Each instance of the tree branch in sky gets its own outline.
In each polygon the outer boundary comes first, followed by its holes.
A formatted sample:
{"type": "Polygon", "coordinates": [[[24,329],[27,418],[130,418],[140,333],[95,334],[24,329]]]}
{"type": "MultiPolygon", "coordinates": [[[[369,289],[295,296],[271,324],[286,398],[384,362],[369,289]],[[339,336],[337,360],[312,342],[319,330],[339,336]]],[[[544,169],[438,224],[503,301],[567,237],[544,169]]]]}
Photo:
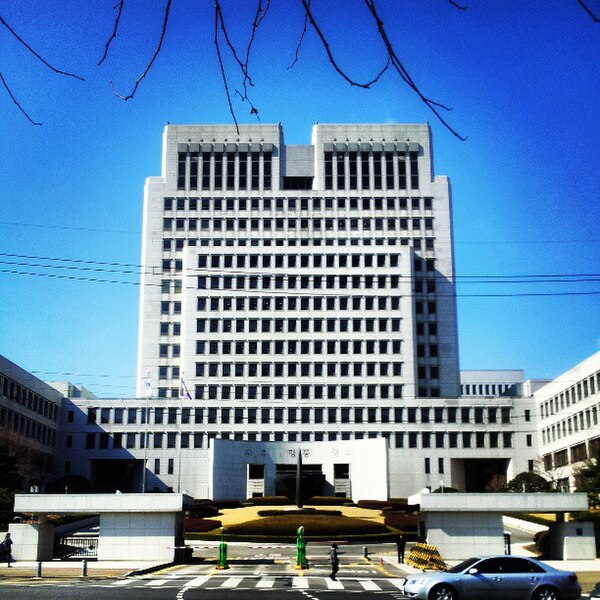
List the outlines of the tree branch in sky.
{"type": "Polygon", "coordinates": [[[23,46],[32,54],[37,58],[47,67],[52,71],[57,74],[78,79],[84,82],[84,78],[76,74],[59,69],[54,67],[29,45],[23,38],[19,36],[13,28],[0,16],[0,22],[19,42],[23,46]]]}
{"type": "Polygon", "coordinates": [[[145,78],[159,54],[164,40],[167,28],[172,0],[167,0],[167,1],[164,11],[163,23],[160,37],[152,57],[148,63],[145,69],[137,79],[131,93],[125,96],[122,95],[117,92],[112,81],[110,83],[115,94],[120,98],[125,101],[133,98],[142,80],[145,78]]]}
{"type": "Polygon", "coordinates": [[[106,58],[108,54],[109,48],[113,40],[116,39],[121,16],[125,0],[119,0],[119,2],[113,6],[113,10],[119,8],[115,19],[113,31],[110,37],[105,44],[104,52],[103,55],[97,64],[99,66],[103,63],[106,58]]]}
{"type": "Polygon", "coordinates": [[[16,99],[4,78],[0,71],[0,80],[13,101],[14,103],[25,116],[33,126],[34,125],[38,126],[43,124],[42,123],[34,121],[25,110],[22,106],[16,99]]]}
{"type": "Polygon", "coordinates": [[[594,23],[598,23],[600,22],[600,18],[593,12],[592,11],[583,0],[577,0],[577,1],[581,6],[588,14],[592,19],[594,23]]]}

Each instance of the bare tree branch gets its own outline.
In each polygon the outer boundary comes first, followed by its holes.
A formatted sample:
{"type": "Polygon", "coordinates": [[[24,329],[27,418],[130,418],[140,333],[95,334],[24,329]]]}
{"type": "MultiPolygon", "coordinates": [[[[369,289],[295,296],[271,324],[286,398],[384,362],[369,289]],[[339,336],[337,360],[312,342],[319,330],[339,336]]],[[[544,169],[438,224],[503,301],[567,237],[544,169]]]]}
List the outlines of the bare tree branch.
{"type": "Polygon", "coordinates": [[[322,43],[329,60],[331,64],[341,77],[347,81],[352,86],[368,89],[381,78],[381,77],[390,66],[390,58],[388,55],[388,59],[382,70],[370,81],[363,83],[353,80],[337,63],[334,57],[329,44],[325,36],[318,25],[314,17],[310,8],[310,2],[307,0],[301,0],[305,10],[307,17],[322,43]]]}
{"type": "Polygon", "coordinates": [[[172,1],[173,0],[167,0],[165,8],[161,34],[153,55],[142,74],[136,79],[135,84],[130,94],[126,96],[120,95],[116,90],[112,80],[110,83],[113,90],[116,96],[125,101],[133,98],[141,82],[146,76],[159,54],[165,37],[172,1]]]}
{"type": "Polygon", "coordinates": [[[584,0],[577,0],[577,1],[581,6],[588,14],[592,19],[594,23],[598,23],[600,22],[600,18],[592,12],[592,10],[582,1],[584,0]]]}
{"type": "Polygon", "coordinates": [[[49,63],[37,52],[21,37],[17,34],[13,28],[0,16],[0,22],[25,48],[37,58],[47,67],[52,71],[58,74],[69,77],[75,78],[84,82],[84,78],[78,75],[65,71],[56,68],[49,63]]]}
{"type": "MultiPolygon", "coordinates": [[[[294,60],[287,69],[291,69],[298,61],[300,48],[303,42],[303,40],[307,30],[308,20],[308,14],[305,10],[303,29],[296,48],[294,60]]],[[[308,4],[310,8],[310,0],[308,0],[308,4]]]]}
{"type": "Polygon", "coordinates": [[[215,0],[214,38],[214,42],[217,54],[221,74],[231,115],[234,121],[238,135],[239,135],[239,126],[232,103],[226,74],[222,58],[219,41],[219,18],[220,10],[219,1],[215,0]]]}
{"type": "Polygon", "coordinates": [[[451,133],[462,141],[467,139],[462,136],[443,118],[438,109],[439,108],[447,111],[451,110],[449,107],[432,100],[424,95],[414,81],[398,57],[385,30],[383,22],[380,17],[375,6],[375,0],[364,0],[376,23],[379,34],[388,52],[388,60],[399,75],[419,97],[424,104],[433,112],[438,119],[451,133]]]}
{"type": "Polygon", "coordinates": [[[467,10],[467,6],[458,4],[459,3],[454,0],[448,0],[449,3],[456,8],[463,11],[467,10]]]}
{"type": "Polygon", "coordinates": [[[113,32],[110,37],[105,44],[104,52],[103,55],[97,64],[98,67],[103,63],[106,58],[111,44],[114,39],[116,39],[121,16],[123,9],[125,0],[120,0],[113,6],[113,10],[118,8],[118,12],[115,19],[113,32]]]}
{"type": "Polygon", "coordinates": [[[13,101],[14,103],[25,116],[29,121],[33,125],[39,126],[43,124],[42,123],[34,121],[24,109],[20,103],[18,102],[10,89],[1,72],[0,73],[0,80],[13,101]]]}
{"type": "Polygon", "coordinates": [[[255,115],[260,122],[258,110],[251,100],[248,94],[248,86],[253,87],[253,82],[249,70],[249,65],[252,48],[259,27],[266,16],[271,4],[271,0],[267,0],[263,7],[263,0],[258,0],[256,13],[252,25],[252,29],[245,53],[245,59],[242,61],[234,44],[229,35],[219,0],[215,0],[215,24],[217,28],[215,34],[215,45],[219,60],[219,64],[227,95],[230,109],[230,113],[234,111],[233,107],[224,65],[223,63],[219,38],[219,32],[222,32],[225,42],[241,71],[243,76],[242,85],[243,92],[237,89],[235,91],[242,101],[248,103],[251,109],[250,114],[255,115]]]}

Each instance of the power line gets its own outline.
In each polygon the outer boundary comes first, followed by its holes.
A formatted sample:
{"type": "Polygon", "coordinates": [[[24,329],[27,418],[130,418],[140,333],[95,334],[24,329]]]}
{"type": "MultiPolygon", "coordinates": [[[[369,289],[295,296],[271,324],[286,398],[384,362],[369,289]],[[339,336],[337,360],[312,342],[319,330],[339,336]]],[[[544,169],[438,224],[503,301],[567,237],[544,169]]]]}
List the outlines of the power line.
{"type": "MultiPolygon", "coordinates": [[[[461,293],[447,294],[434,292],[430,294],[432,298],[453,297],[459,298],[510,297],[541,297],[564,296],[587,296],[600,295],[600,290],[596,291],[566,292],[526,292],[465,294],[461,293]]],[[[141,286],[141,282],[94,278],[90,277],[72,276],[49,273],[38,273],[6,269],[0,269],[0,274],[17,275],[39,277],[62,280],[96,283],[106,283],[116,285],[126,285],[141,286]]],[[[332,296],[337,297],[344,294],[339,290],[330,292],[323,292],[316,290],[299,290],[293,293],[288,291],[256,289],[231,290],[217,289],[199,289],[205,292],[240,292],[251,295],[263,295],[267,294],[281,297],[318,296],[323,297],[332,296]]],[[[161,287],[161,283],[144,283],[145,286],[161,287]]],[[[194,286],[187,286],[181,289],[200,290],[194,286]]],[[[423,297],[427,297],[427,293],[423,293],[423,297]]]]}

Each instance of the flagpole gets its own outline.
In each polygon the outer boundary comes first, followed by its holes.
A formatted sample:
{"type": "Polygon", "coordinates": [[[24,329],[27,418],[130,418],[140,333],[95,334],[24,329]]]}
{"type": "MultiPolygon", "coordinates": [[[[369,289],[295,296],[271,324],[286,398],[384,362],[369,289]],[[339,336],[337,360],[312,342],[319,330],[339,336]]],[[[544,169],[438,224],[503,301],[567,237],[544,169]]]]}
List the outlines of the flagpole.
{"type": "Polygon", "coordinates": [[[146,481],[147,459],[148,433],[149,409],[149,402],[148,402],[151,391],[150,375],[149,372],[144,382],[145,392],[145,421],[144,434],[144,454],[142,478],[142,487],[141,492],[145,494],[146,488],[146,481]]]}

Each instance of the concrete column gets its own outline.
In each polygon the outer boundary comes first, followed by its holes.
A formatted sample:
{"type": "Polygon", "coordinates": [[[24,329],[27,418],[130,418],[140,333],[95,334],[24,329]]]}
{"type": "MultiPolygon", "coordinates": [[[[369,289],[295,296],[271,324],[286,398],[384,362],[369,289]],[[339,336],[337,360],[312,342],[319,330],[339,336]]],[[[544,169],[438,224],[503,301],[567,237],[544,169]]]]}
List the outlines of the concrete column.
{"type": "Polygon", "coordinates": [[[12,551],[13,558],[17,561],[43,561],[52,560],[54,547],[54,526],[47,523],[30,524],[16,523],[10,523],[9,528],[13,542],[12,551]]]}

